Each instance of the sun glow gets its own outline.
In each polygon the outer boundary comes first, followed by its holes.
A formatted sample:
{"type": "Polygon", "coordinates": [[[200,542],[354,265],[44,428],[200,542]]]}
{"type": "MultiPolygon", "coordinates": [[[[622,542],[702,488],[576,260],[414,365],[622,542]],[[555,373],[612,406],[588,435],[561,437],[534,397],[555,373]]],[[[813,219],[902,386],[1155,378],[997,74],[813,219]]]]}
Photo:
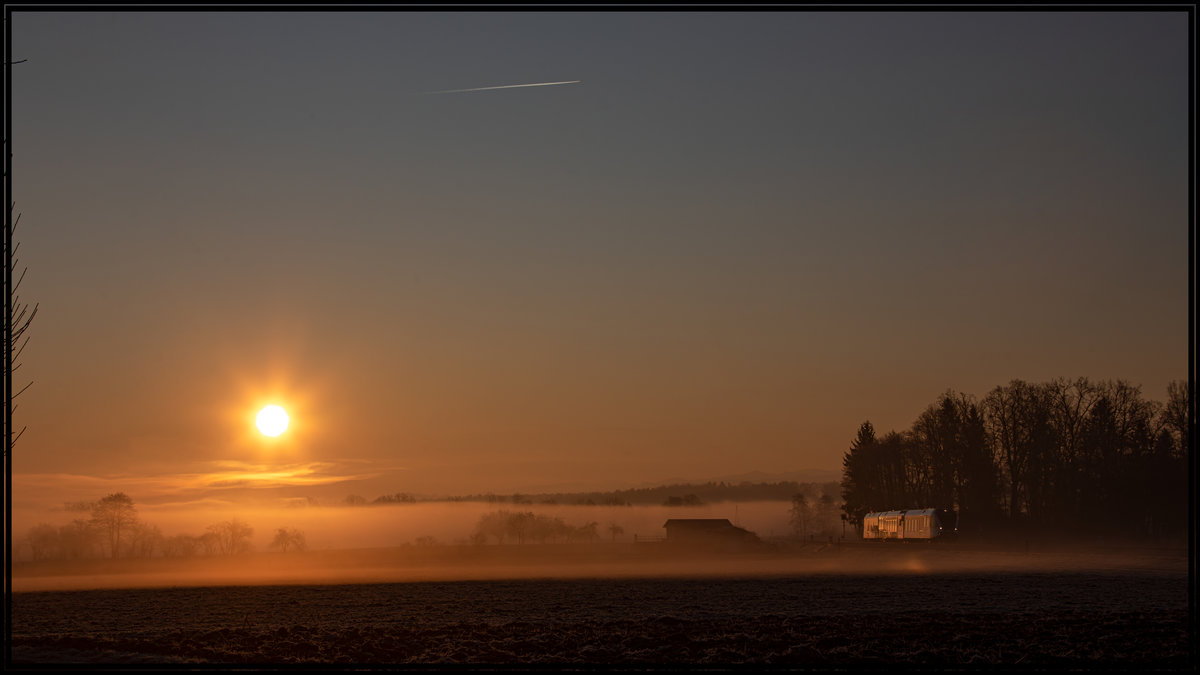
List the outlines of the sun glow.
{"type": "Polygon", "coordinates": [[[269,405],[260,410],[256,418],[256,425],[262,434],[271,437],[276,437],[282,434],[288,428],[289,422],[289,417],[286,411],[281,407],[277,405],[269,405]]]}
{"type": "Polygon", "coordinates": [[[306,369],[304,379],[294,378],[292,363],[302,359],[288,355],[294,350],[285,343],[268,363],[245,363],[232,357],[224,373],[229,383],[229,395],[221,398],[214,397],[214,413],[220,415],[221,427],[227,435],[228,448],[235,456],[253,461],[278,461],[283,457],[297,461],[305,458],[315,445],[319,446],[325,438],[323,434],[334,427],[327,415],[340,409],[324,401],[323,393],[335,388],[318,370],[306,369]],[[265,418],[275,415],[278,419],[276,426],[264,428],[265,418]],[[279,409],[278,413],[268,413],[272,408],[279,409]]]}

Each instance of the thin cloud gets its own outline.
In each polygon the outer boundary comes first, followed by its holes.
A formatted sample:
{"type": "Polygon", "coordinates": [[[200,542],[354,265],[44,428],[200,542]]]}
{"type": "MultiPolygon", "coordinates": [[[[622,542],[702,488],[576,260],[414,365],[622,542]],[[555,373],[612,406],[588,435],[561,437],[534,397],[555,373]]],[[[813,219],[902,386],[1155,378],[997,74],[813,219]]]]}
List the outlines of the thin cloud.
{"type": "Polygon", "coordinates": [[[579,79],[572,81],[567,81],[534,83],[494,86],[462,89],[436,91],[423,93],[430,94],[447,94],[506,89],[551,86],[580,83],[579,79]]]}
{"type": "Polygon", "coordinates": [[[342,463],[320,462],[280,465],[253,464],[234,460],[211,462],[209,470],[177,473],[127,474],[96,476],[64,473],[28,474],[13,474],[13,492],[21,496],[13,501],[24,508],[39,505],[43,508],[63,509],[63,503],[89,502],[114,492],[124,492],[140,503],[174,503],[217,498],[215,494],[231,489],[298,487],[309,487],[364,480],[379,477],[380,471],[354,470],[342,463]]]}

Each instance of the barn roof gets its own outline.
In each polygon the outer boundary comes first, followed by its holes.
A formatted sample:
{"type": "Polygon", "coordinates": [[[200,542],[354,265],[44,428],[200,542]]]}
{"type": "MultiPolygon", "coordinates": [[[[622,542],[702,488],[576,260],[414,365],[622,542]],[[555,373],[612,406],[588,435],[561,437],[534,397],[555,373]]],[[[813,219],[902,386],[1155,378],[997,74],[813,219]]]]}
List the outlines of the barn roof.
{"type": "Polygon", "coordinates": [[[675,526],[679,526],[699,528],[718,528],[733,527],[732,523],[727,519],[668,519],[663,527],[675,526]]]}

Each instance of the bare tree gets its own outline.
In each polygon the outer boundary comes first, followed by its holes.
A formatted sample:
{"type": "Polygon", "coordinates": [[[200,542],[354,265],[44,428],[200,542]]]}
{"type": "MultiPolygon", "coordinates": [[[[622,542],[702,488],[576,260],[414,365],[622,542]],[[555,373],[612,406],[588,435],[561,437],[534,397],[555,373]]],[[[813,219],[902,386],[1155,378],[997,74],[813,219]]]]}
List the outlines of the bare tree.
{"type": "Polygon", "coordinates": [[[237,519],[227,521],[209,526],[208,532],[215,535],[218,549],[222,554],[229,555],[241,554],[249,551],[251,547],[249,539],[253,532],[253,527],[237,519]]]}
{"type": "Polygon", "coordinates": [[[590,543],[596,541],[599,537],[598,530],[599,526],[598,522],[592,521],[581,526],[575,529],[574,535],[581,539],[590,543]]]}
{"type": "Polygon", "coordinates": [[[72,522],[59,527],[59,543],[62,556],[67,559],[79,559],[91,557],[98,545],[97,529],[91,522],[75,518],[72,522]]]}
{"type": "Polygon", "coordinates": [[[914,504],[956,509],[963,513],[969,513],[972,523],[991,520],[997,495],[997,473],[984,422],[984,408],[970,396],[948,390],[921,413],[913,424],[909,436],[913,449],[912,461],[927,465],[927,483],[914,493],[914,504]]]}
{"type": "Polygon", "coordinates": [[[289,550],[302,551],[306,549],[306,542],[305,535],[301,532],[293,528],[278,528],[274,538],[270,545],[271,548],[279,550],[284,553],[288,552],[289,550]]]}
{"type": "Polygon", "coordinates": [[[833,495],[824,492],[818,499],[814,509],[813,526],[814,532],[824,535],[834,534],[836,531],[836,524],[838,521],[838,506],[833,495]]]}
{"type": "Polygon", "coordinates": [[[488,513],[481,516],[476,526],[476,532],[486,538],[490,536],[495,538],[497,544],[502,544],[508,533],[507,526],[507,522],[510,515],[508,511],[502,510],[488,513]]]}
{"type": "Polygon", "coordinates": [[[196,546],[204,555],[209,556],[215,555],[221,551],[221,536],[215,531],[216,525],[208,527],[209,530],[195,538],[196,546]]]}
{"type": "MultiPolygon", "coordinates": [[[[519,544],[530,542],[544,543],[548,540],[554,542],[562,540],[571,541],[594,541],[599,538],[599,522],[590,522],[580,526],[573,526],[566,523],[561,519],[531,512],[511,512],[504,509],[481,515],[471,539],[476,544],[486,543],[488,537],[495,537],[497,544],[502,544],[506,538],[514,539],[519,544]]],[[[624,530],[613,524],[609,528],[614,538],[624,530]]]]}
{"type": "Polygon", "coordinates": [[[164,557],[190,557],[195,555],[200,544],[198,538],[185,534],[179,534],[164,538],[162,545],[162,552],[164,557]]]}
{"type": "Polygon", "coordinates": [[[46,560],[60,557],[61,553],[59,541],[59,534],[57,528],[44,523],[31,528],[25,537],[30,545],[31,554],[34,561],[46,560]]]}
{"type": "Polygon", "coordinates": [[[137,522],[136,509],[131,498],[121,492],[107,495],[93,505],[91,521],[98,530],[107,535],[107,541],[112,558],[118,558],[120,554],[121,536],[123,532],[129,533],[135,526],[137,522]]]}
{"type": "Polygon", "coordinates": [[[535,521],[535,515],[531,512],[519,512],[509,514],[506,523],[506,533],[513,537],[520,544],[524,544],[531,535],[535,521]]]}
{"type": "Polygon", "coordinates": [[[1162,426],[1166,428],[1173,440],[1172,455],[1178,458],[1186,458],[1192,440],[1191,436],[1194,423],[1192,416],[1192,392],[1190,382],[1179,380],[1168,383],[1168,401],[1160,413],[1163,419],[1162,426]]]}
{"type": "Polygon", "coordinates": [[[805,495],[801,493],[796,493],[792,500],[792,506],[790,510],[790,523],[795,534],[802,539],[806,536],[809,522],[811,515],[811,508],[805,495]]]}
{"type": "Polygon", "coordinates": [[[156,550],[160,552],[163,550],[164,538],[158,526],[138,521],[131,529],[128,539],[127,549],[130,557],[148,558],[153,557],[156,550]]]}
{"type": "Polygon", "coordinates": [[[607,529],[611,536],[614,544],[617,538],[617,537],[624,533],[624,528],[614,522],[615,523],[610,523],[607,529]]]}
{"type": "Polygon", "coordinates": [[[4,428],[5,442],[4,453],[7,458],[12,448],[25,429],[13,433],[13,414],[16,410],[15,399],[30,386],[32,381],[15,391],[13,378],[16,371],[20,367],[19,358],[29,340],[28,331],[39,307],[35,303],[32,307],[20,300],[19,289],[26,272],[24,268],[14,279],[14,271],[19,262],[17,256],[19,245],[15,239],[15,231],[20,218],[19,212],[13,219],[15,203],[11,201],[11,189],[9,167],[11,155],[8,151],[8,142],[5,138],[5,195],[8,207],[3,244],[4,270],[4,360],[3,367],[5,402],[4,428]]]}
{"type": "Polygon", "coordinates": [[[370,503],[375,504],[396,504],[401,503],[408,504],[416,502],[416,498],[408,493],[396,493],[391,495],[385,495],[378,497],[370,503]]]}
{"type": "Polygon", "coordinates": [[[1036,521],[1043,515],[1047,485],[1046,481],[1058,443],[1052,417],[1052,403],[1047,386],[1027,383],[1020,380],[1013,380],[1008,385],[995,387],[983,400],[987,432],[996,456],[996,464],[1001,468],[1008,483],[1007,511],[1010,518],[1014,519],[1024,516],[1036,521]]]}

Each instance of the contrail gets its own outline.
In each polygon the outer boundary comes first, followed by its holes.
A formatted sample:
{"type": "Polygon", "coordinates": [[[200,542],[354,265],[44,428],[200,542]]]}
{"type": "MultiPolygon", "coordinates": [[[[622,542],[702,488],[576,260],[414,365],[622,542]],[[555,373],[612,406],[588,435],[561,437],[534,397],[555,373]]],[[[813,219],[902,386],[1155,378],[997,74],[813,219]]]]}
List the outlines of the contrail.
{"type": "Polygon", "coordinates": [[[576,80],[574,81],[548,82],[484,87],[463,89],[425,92],[431,94],[441,94],[471,92],[476,91],[492,90],[513,88],[536,87],[560,85],[578,83],[582,81],[576,80]]]}

